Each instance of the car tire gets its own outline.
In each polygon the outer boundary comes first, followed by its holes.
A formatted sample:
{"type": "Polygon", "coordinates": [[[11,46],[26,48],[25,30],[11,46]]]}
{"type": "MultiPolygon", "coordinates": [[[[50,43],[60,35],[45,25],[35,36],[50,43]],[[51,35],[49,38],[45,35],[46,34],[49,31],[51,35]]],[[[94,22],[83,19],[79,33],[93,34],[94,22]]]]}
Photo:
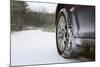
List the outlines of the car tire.
{"type": "Polygon", "coordinates": [[[73,44],[73,38],[74,40],[72,30],[72,25],[70,21],[70,18],[69,18],[67,10],[64,8],[62,8],[58,14],[57,20],[56,23],[57,21],[56,28],[56,40],[57,48],[59,55],[60,55],[65,58],[69,58],[77,56],[76,55],[73,50],[73,46],[72,48],[73,44]]]}

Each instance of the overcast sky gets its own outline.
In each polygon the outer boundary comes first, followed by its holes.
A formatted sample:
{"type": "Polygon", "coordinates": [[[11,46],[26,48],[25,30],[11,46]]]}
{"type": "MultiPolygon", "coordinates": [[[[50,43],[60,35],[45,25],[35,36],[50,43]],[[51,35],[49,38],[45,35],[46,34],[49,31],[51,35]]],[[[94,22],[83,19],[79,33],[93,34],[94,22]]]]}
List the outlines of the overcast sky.
{"type": "Polygon", "coordinates": [[[31,2],[26,2],[28,5],[28,7],[26,7],[31,9],[29,10],[36,11],[40,11],[45,10],[46,12],[53,13],[57,10],[56,9],[57,4],[47,3],[43,3],[31,2]]]}

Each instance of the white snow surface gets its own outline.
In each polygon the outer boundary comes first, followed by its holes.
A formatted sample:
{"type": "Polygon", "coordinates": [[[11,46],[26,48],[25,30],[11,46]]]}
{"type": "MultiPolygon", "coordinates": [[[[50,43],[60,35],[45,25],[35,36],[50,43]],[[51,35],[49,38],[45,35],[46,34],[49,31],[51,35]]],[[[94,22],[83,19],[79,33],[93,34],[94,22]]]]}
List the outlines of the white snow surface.
{"type": "Polygon", "coordinates": [[[60,54],[57,53],[56,42],[56,38],[55,33],[40,31],[42,30],[26,30],[28,31],[23,31],[11,33],[11,66],[22,65],[30,65],[45,64],[59,63],[63,63],[74,62],[80,61],[81,60],[69,59],[65,59],[58,55],[60,54]]]}

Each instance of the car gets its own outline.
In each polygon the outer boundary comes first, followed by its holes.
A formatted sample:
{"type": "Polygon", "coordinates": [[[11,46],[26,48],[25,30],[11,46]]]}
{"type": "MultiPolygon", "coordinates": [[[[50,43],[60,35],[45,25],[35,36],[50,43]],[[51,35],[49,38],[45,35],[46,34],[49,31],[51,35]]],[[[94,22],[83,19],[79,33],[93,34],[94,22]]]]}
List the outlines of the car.
{"type": "Polygon", "coordinates": [[[93,5],[81,5],[65,4],[58,4],[56,10],[56,17],[55,21],[56,29],[56,38],[57,50],[59,55],[65,58],[71,58],[76,57],[80,55],[88,55],[90,57],[92,56],[94,59],[95,55],[95,6],[93,5]],[[92,53],[91,54],[91,49],[94,52],[92,53]]]}

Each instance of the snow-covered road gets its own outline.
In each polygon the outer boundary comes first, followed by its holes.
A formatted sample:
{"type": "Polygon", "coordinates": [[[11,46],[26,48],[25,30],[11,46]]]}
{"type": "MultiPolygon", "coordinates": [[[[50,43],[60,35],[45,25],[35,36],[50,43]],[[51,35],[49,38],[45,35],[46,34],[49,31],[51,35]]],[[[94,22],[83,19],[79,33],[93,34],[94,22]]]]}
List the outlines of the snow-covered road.
{"type": "Polygon", "coordinates": [[[34,65],[41,64],[46,64],[57,63],[61,63],[76,62],[81,60],[69,59],[65,59],[58,55],[56,47],[56,44],[55,33],[48,32],[44,32],[40,30],[26,30],[28,31],[24,31],[11,33],[11,64],[12,66],[19,65],[32,65],[36,64],[34,65]]]}

